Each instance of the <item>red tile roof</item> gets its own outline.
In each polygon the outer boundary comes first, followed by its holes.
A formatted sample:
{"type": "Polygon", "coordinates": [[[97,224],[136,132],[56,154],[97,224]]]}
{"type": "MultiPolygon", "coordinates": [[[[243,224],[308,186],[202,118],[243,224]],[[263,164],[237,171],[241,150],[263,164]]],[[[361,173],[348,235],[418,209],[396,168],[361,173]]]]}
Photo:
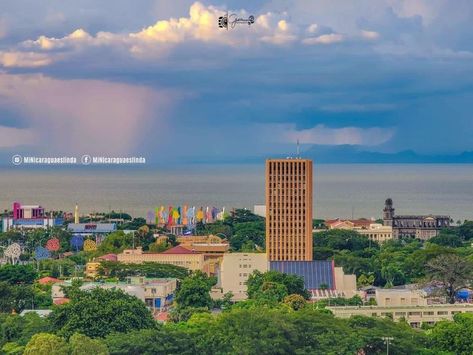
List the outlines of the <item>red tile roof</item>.
{"type": "Polygon", "coordinates": [[[99,260],[113,261],[117,261],[117,255],[112,253],[108,254],[98,257],[99,260]]]}
{"type": "Polygon", "coordinates": [[[176,246],[163,252],[162,254],[196,254],[196,252],[188,249],[179,245],[177,246],[176,246]]]}
{"type": "Polygon", "coordinates": [[[69,302],[70,301],[69,298],[65,298],[66,297],[62,298],[57,298],[53,300],[53,303],[56,305],[61,305],[69,302]]]}
{"type": "Polygon", "coordinates": [[[42,284],[55,283],[62,282],[62,281],[56,278],[51,277],[47,276],[49,277],[44,277],[38,280],[38,283],[42,284]]]}
{"type": "Polygon", "coordinates": [[[370,224],[374,223],[374,221],[367,219],[362,219],[364,218],[360,219],[352,220],[347,219],[343,219],[327,220],[324,222],[328,225],[335,225],[339,223],[348,222],[349,222],[353,223],[355,227],[369,227],[370,224]]]}
{"type": "Polygon", "coordinates": [[[154,316],[155,320],[162,321],[160,322],[164,322],[168,321],[169,317],[169,316],[168,312],[162,312],[158,313],[158,314],[154,316]]]}

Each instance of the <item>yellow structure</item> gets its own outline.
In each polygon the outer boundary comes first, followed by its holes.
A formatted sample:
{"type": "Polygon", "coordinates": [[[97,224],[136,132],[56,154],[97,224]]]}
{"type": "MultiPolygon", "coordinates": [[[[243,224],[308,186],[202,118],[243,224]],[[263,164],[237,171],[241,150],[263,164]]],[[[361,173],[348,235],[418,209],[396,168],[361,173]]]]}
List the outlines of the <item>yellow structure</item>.
{"type": "Polygon", "coordinates": [[[181,236],[177,237],[177,242],[181,245],[185,246],[187,245],[191,245],[194,243],[200,243],[219,244],[224,243],[227,241],[226,240],[215,235],[206,235],[204,236],[181,236]]]}
{"type": "Polygon", "coordinates": [[[121,254],[117,254],[117,261],[125,263],[133,263],[154,262],[184,267],[192,271],[199,270],[206,272],[208,272],[207,268],[207,264],[204,259],[204,254],[191,251],[181,246],[177,246],[162,253],[147,253],[143,252],[141,247],[134,249],[125,249],[121,254]]]}
{"type": "Polygon", "coordinates": [[[263,273],[264,272],[268,271],[268,266],[267,255],[264,253],[227,253],[223,255],[223,260],[220,267],[220,272],[218,276],[219,284],[212,292],[212,297],[217,298],[221,298],[226,292],[232,292],[234,301],[243,300],[247,298],[247,289],[246,282],[249,276],[253,271],[257,270],[263,273]]]}
{"type": "Polygon", "coordinates": [[[177,240],[180,244],[180,246],[192,251],[204,254],[204,259],[207,264],[206,270],[213,275],[217,274],[219,265],[222,261],[223,254],[229,252],[230,245],[226,240],[214,235],[210,235],[206,236],[182,236],[177,238],[177,240]]]}
{"type": "Polygon", "coordinates": [[[80,223],[79,218],[79,213],[78,206],[76,203],[75,207],[74,216],[74,222],[75,224],[79,224],[80,223]]]}
{"type": "Polygon", "coordinates": [[[312,213],[312,160],[297,159],[271,159],[266,161],[266,250],[269,261],[309,261],[313,260],[312,213]]]}
{"type": "Polygon", "coordinates": [[[98,275],[98,271],[101,264],[98,262],[93,261],[91,262],[86,263],[85,272],[85,276],[89,278],[94,278],[98,275]]]}

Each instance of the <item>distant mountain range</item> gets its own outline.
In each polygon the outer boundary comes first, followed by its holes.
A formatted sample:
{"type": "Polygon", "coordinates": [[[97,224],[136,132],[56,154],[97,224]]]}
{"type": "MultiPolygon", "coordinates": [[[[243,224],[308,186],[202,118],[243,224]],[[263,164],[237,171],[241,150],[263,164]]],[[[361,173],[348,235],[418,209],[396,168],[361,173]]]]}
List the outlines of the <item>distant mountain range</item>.
{"type": "Polygon", "coordinates": [[[466,151],[460,154],[444,155],[429,155],[419,154],[411,150],[407,150],[394,153],[385,153],[365,151],[361,147],[349,145],[342,145],[340,146],[314,146],[302,153],[303,157],[311,158],[320,163],[440,163],[451,163],[456,164],[473,163],[473,151],[466,151]]]}

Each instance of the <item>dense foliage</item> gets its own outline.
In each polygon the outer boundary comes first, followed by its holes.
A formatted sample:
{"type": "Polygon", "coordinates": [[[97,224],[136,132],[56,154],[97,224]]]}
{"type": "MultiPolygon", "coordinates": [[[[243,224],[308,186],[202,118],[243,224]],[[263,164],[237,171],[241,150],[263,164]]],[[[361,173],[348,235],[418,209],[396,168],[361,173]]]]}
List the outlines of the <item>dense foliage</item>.
{"type": "MultiPolygon", "coordinates": [[[[414,330],[405,322],[395,323],[388,319],[380,318],[354,317],[350,319],[335,318],[330,312],[305,302],[304,298],[299,295],[286,296],[282,302],[258,304],[251,300],[238,303],[218,314],[194,312],[187,320],[163,325],[155,323],[141,301],[116,290],[96,290],[73,296],[71,303],[57,307],[49,318],[39,318],[36,314],[0,316],[0,347],[2,353],[13,354],[65,354],[253,354],[351,354],[359,353],[384,354],[387,349],[382,338],[388,336],[393,338],[390,348],[390,354],[438,354],[442,353],[471,354],[473,347],[473,316],[468,314],[457,314],[454,322],[442,321],[428,331],[414,330]]],[[[209,288],[201,284],[211,280],[197,274],[190,277],[189,285],[198,284],[203,288],[209,288]]]]}
{"type": "Polygon", "coordinates": [[[419,240],[410,238],[390,241],[380,245],[374,242],[370,242],[367,238],[354,231],[344,230],[331,230],[320,232],[314,234],[314,258],[324,260],[334,258],[336,266],[342,266],[346,273],[356,274],[360,286],[372,285],[389,287],[408,283],[423,282],[430,276],[428,264],[441,255],[456,254],[463,260],[473,260],[473,249],[465,244],[463,237],[459,234],[461,227],[442,231],[438,237],[428,242],[423,242],[419,240]],[[451,242],[450,238],[455,238],[455,242],[451,242]],[[446,238],[448,243],[443,242],[446,238]]]}
{"type": "Polygon", "coordinates": [[[232,250],[237,251],[244,251],[246,252],[258,250],[264,250],[265,246],[265,219],[252,213],[248,210],[244,209],[235,209],[225,220],[209,224],[198,223],[196,232],[200,235],[206,235],[211,234],[226,238],[230,243],[232,250]]]}
{"type": "Polygon", "coordinates": [[[287,274],[276,271],[270,271],[263,273],[255,270],[249,277],[247,281],[247,291],[249,299],[266,299],[278,302],[282,301],[286,296],[295,294],[300,295],[306,299],[308,299],[310,295],[304,286],[304,281],[300,276],[287,274]]]}
{"type": "Polygon", "coordinates": [[[8,264],[0,267],[0,282],[6,282],[12,285],[17,284],[31,284],[37,277],[37,273],[32,266],[28,265],[12,265],[8,264]]]}
{"type": "Polygon", "coordinates": [[[127,332],[135,329],[152,328],[155,324],[150,312],[142,301],[117,289],[108,290],[99,288],[96,288],[90,291],[82,291],[74,292],[69,303],[55,308],[50,316],[53,328],[57,334],[69,338],[75,331],[93,338],[98,337],[103,337],[114,332],[127,332]]]}
{"type": "Polygon", "coordinates": [[[110,277],[115,277],[123,281],[128,276],[139,276],[159,278],[174,278],[183,279],[189,274],[188,270],[185,268],[169,264],[164,264],[152,262],[146,262],[139,264],[127,264],[116,262],[106,261],[102,261],[99,271],[99,275],[106,275],[110,277]]]}

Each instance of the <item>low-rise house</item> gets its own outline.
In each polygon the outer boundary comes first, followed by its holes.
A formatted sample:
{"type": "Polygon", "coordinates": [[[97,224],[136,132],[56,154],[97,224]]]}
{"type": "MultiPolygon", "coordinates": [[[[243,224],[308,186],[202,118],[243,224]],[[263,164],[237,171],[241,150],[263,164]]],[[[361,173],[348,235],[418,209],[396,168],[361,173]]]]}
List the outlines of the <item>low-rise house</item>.
{"type": "Polygon", "coordinates": [[[425,305],[411,306],[413,305],[399,306],[331,306],[326,308],[332,312],[336,317],[347,318],[358,315],[372,317],[386,317],[396,321],[405,320],[414,328],[420,328],[423,324],[432,325],[441,320],[453,320],[453,316],[458,313],[473,313],[473,304],[461,303],[459,304],[445,304],[425,305]]]}
{"type": "Polygon", "coordinates": [[[169,264],[186,268],[192,271],[201,270],[199,271],[209,272],[206,269],[207,264],[205,261],[204,254],[196,252],[180,246],[176,246],[164,252],[160,253],[143,252],[141,247],[134,249],[126,249],[121,253],[117,255],[117,262],[130,263],[156,262],[158,263],[169,264]]]}
{"type": "Polygon", "coordinates": [[[384,307],[395,306],[395,307],[402,306],[426,306],[428,303],[427,298],[427,294],[425,291],[416,289],[409,289],[405,288],[401,289],[392,288],[388,289],[378,288],[376,291],[376,302],[378,306],[384,307]]]}
{"type": "Polygon", "coordinates": [[[346,275],[341,267],[335,267],[333,261],[274,261],[268,262],[266,253],[225,253],[223,259],[218,275],[218,283],[212,292],[212,297],[217,298],[221,298],[226,292],[232,292],[234,301],[243,300],[247,298],[247,288],[246,283],[250,275],[256,270],[263,273],[269,270],[273,270],[289,274],[297,275],[303,278],[305,287],[311,294],[311,300],[317,300],[335,297],[344,297],[349,298],[360,293],[356,290],[356,275],[346,275]]]}
{"type": "MultiPolygon", "coordinates": [[[[124,282],[108,283],[86,282],[79,289],[86,291],[96,288],[111,289],[119,289],[130,295],[134,296],[142,301],[153,311],[160,311],[165,310],[168,306],[172,304],[177,286],[177,280],[173,278],[157,278],[131,277],[124,282]]],[[[63,303],[65,298],[63,287],[70,286],[70,282],[63,282],[63,283],[53,285],[51,292],[54,304],[63,303]]]]}

